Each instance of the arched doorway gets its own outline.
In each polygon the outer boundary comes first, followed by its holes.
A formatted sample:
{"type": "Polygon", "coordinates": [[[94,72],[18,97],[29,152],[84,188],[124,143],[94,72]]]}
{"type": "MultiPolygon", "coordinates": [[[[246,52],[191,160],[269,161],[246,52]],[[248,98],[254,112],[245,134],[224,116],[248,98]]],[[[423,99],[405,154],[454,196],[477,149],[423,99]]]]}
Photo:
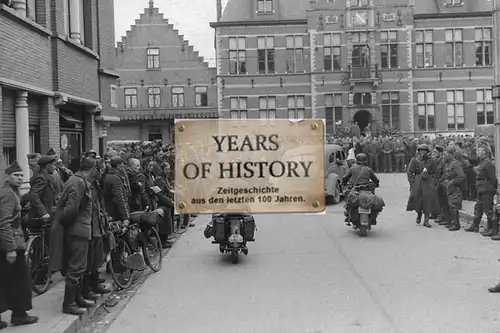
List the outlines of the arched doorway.
{"type": "Polygon", "coordinates": [[[370,112],[365,110],[360,110],[354,114],[353,121],[357,123],[360,129],[361,133],[365,134],[364,133],[364,132],[367,126],[371,124],[372,118],[372,116],[370,112]]]}

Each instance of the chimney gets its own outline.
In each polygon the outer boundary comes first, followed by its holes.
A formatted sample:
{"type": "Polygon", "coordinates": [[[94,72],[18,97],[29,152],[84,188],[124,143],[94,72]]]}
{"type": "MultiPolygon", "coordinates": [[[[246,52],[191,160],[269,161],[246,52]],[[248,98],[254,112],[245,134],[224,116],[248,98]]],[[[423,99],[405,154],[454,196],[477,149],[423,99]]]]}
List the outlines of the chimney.
{"type": "Polygon", "coordinates": [[[216,0],[217,12],[217,22],[219,22],[221,18],[222,14],[222,0],[216,0]]]}

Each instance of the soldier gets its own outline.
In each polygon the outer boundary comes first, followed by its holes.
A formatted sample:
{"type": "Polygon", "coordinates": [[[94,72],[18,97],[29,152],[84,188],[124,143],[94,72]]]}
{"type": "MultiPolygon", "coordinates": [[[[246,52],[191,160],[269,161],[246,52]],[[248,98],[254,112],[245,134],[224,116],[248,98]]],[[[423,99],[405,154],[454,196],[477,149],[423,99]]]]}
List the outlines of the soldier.
{"type": "Polygon", "coordinates": [[[459,211],[462,207],[462,203],[463,199],[461,190],[463,182],[465,181],[465,175],[459,162],[454,157],[454,150],[450,148],[445,150],[443,154],[444,169],[443,188],[446,194],[448,210],[446,215],[449,216],[450,225],[449,230],[454,231],[460,230],[459,211]]]}
{"type": "Polygon", "coordinates": [[[386,137],[383,142],[382,148],[383,158],[383,164],[384,172],[392,172],[392,159],[393,145],[391,141],[390,141],[388,137],[386,137]]]}
{"type": "Polygon", "coordinates": [[[374,172],[379,172],[380,168],[379,167],[379,160],[380,148],[377,141],[375,139],[370,142],[370,143],[368,147],[368,152],[370,167],[374,172]]]}
{"type": "Polygon", "coordinates": [[[435,221],[441,225],[449,224],[448,219],[444,217],[448,211],[448,207],[446,193],[445,188],[443,185],[445,173],[445,164],[442,154],[443,156],[444,147],[437,145],[434,150],[434,155],[437,162],[438,171],[437,176],[438,181],[437,190],[439,206],[439,213],[435,221]]]}
{"type": "Polygon", "coordinates": [[[394,144],[393,150],[395,159],[396,168],[396,172],[401,173],[405,168],[405,147],[402,142],[401,139],[398,138],[394,144]]]}
{"type": "Polygon", "coordinates": [[[473,232],[478,232],[481,219],[483,214],[486,214],[487,218],[487,230],[491,229],[494,224],[493,222],[494,216],[493,206],[494,202],[494,196],[498,187],[498,180],[496,176],[496,170],[494,164],[489,160],[485,145],[477,147],[476,154],[480,164],[475,169],[476,173],[476,177],[477,199],[474,208],[474,219],[472,225],[464,231],[473,232]]]}

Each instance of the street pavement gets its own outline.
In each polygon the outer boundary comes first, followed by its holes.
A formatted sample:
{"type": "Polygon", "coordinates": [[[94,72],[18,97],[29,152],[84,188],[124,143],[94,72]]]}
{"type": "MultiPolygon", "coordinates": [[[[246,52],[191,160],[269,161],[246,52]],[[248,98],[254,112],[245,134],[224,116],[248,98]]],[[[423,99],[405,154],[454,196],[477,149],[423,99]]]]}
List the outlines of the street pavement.
{"type": "Polygon", "coordinates": [[[379,223],[366,238],[361,238],[350,228],[345,226],[342,205],[328,207],[326,215],[257,215],[256,243],[249,243],[249,256],[240,258],[238,265],[231,265],[229,258],[219,254],[218,247],[203,237],[204,221],[208,221],[208,216],[199,216],[196,228],[180,239],[166,258],[162,272],[151,276],[110,326],[106,333],[150,332],[201,333],[316,333],[351,332],[388,333],[392,332],[487,333],[500,332],[500,295],[488,293],[487,288],[497,282],[500,265],[496,259],[500,251],[497,243],[479,235],[461,231],[451,232],[434,224],[431,229],[415,224],[415,213],[405,211],[408,190],[405,175],[380,174],[381,186],[377,193],[384,198],[387,205],[380,217],[379,223]]]}

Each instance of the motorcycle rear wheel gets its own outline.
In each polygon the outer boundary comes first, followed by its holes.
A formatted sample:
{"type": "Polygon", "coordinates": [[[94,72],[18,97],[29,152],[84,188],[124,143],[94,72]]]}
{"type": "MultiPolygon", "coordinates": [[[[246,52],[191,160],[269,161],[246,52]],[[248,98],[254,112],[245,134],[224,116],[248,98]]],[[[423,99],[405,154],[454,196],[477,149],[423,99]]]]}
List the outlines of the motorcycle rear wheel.
{"type": "Polygon", "coordinates": [[[361,226],[360,225],[359,230],[360,237],[366,237],[367,235],[367,227],[365,226],[361,226]]]}
{"type": "Polygon", "coordinates": [[[231,260],[232,264],[237,264],[239,259],[239,255],[238,251],[231,251],[231,260]]]}

